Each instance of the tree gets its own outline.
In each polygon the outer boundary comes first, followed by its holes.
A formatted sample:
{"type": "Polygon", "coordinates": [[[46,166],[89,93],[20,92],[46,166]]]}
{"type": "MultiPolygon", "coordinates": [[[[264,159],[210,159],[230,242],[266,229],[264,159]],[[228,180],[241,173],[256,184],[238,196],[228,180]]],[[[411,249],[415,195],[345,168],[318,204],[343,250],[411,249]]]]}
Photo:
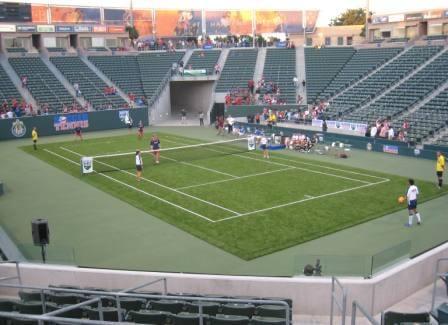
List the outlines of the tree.
{"type": "Polygon", "coordinates": [[[359,8],[357,9],[349,9],[344,12],[337,17],[331,20],[330,26],[338,26],[359,25],[364,25],[366,17],[365,16],[365,9],[363,8],[359,8]]]}
{"type": "MultiPolygon", "coordinates": [[[[331,21],[330,26],[340,26],[359,25],[363,25],[363,27],[361,31],[360,36],[365,36],[365,28],[366,16],[366,12],[365,8],[358,8],[356,9],[348,9],[344,12],[335,18],[334,17],[331,21]]],[[[369,12],[369,21],[372,14],[372,12],[369,12]]]]}
{"type": "Polygon", "coordinates": [[[132,45],[134,45],[134,42],[137,38],[138,40],[139,35],[138,30],[133,26],[127,26],[126,29],[129,35],[129,39],[131,40],[132,45]]]}

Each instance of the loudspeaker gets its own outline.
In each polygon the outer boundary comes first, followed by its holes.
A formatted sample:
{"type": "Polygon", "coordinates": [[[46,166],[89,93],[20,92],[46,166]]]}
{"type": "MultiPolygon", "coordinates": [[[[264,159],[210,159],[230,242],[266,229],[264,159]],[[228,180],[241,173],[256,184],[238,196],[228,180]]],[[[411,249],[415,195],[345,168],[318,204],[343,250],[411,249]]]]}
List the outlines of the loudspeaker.
{"type": "Polygon", "coordinates": [[[36,219],[32,220],[32,233],[33,241],[34,245],[40,246],[41,245],[45,245],[49,244],[49,235],[48,220],[44,219],[36,219]]]}

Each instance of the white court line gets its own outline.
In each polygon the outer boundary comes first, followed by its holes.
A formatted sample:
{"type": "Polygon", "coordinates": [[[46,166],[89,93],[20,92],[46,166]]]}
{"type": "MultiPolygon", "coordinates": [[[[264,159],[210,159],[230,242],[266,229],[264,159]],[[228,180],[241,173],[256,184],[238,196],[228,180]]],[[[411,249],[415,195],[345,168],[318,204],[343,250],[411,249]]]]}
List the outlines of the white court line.
{"type": "Polygon", "coordinates": [[[224,218],[214,221],[216,223],[233,219],[254,214],[258,213],[272,210],[288,206],[299,204],[305,202],[322,198],[339,194],[371,186],[386,182],[389,180],[383,180],[375,183],[371,183],[347,189],[342,190],[321,195],[303,199],[278,205],[245,213],[238,215],[224,218]]]}
{"type": "Polygon", "coordinates": [[[221,183],[238,180],[253,177],[269,174],[280,172],[293,169],[295,168],[293,168],[287,167],[289,168],[286,168],[275,170],[260,173],[252,174],[247,175],[238,177],[233,179],[229,179],[213,181],[199,184],[193,185],[177,188],[179,190],[192,188],[221,183]]]}
{"type": "MultiPolygon", "coordinates": [[[[200,214],[183,207],[171,202],[152,194],[137,188],[126,183],[116,179],[108,175],[102,174],[104,173],[99,173],[95,171],[97,174],[127,187],[153,198],[168,204],[177,208],[188,212],[212,223],[216,222],[200,214]]],[[[76,165],[80,166],[80,163],[78,163],[70,159],[58,154],[46,149],[43,150],[53,155],[63,159],[76,165]]]]}
{"type": "Polygon", "coordinates": [[[168,157],[162,155],[161,157],[165,159],[173,161],[189,166],[205,170],[223,175],[231,177],[234,179],[236,179],[240,177],[231,174],[219,171],[214,169],[201,166],[186,162],[181,161],[168,157]]]}
{"type": "MultiPolygon", "coordinates": [[[[366,184],[375,184],[370,182],[366,181],[339,175],[314,170],[301,167],[284,164],[277,162],[275,162],[269,159],[260,159],[239,154],[234,153],[233,156],[241,157],[241,158],[260,161],[270,164],[286,167],[293,168],[313,173],[320,174],[328,176],[354,181],[366,184]]],[[[204,148],[204,149],[216,152],[221,152],[210,148],[204,148]]],[[[176,143],[177,142],[167,140],[170,142],[176,143]]],[[[387,179],[381,178],[382,180],[386,180],[387,179]]],[[[292,159],[291,162],[295,162],[292,159]]],[[[341,170],[339,171],[343,171],[345,170],[341,170]]]]}
{"type": "MultiPolygon", "coordinates": [[[[153,184],[157,185],[168,190],[172,191],[190,198],[201,202],[218,208],[232,213],[236,215],[239,215],[240,213],[211,202],[202,199],[197,197],[181,191],[162,184],[143,177],[142,176],[142,180],[146,181],[153,184]]],[[[134,174],[124,170],[122,170],[114,166],[100,161],[96,161],[96,162],[104,165],[114,169],[115,170],[132,176],[136,176],[134,174]]],[[[79,156],[82,157],[83,155],[77,152],[71,150],[64,147],[60,147],[61,149],[71,153],[79,156]]]]}
{"type": "Polygon", "coordinates": [[[304,195],[305,198],[313,198],[313,196],[309,195],[304,195]]]}

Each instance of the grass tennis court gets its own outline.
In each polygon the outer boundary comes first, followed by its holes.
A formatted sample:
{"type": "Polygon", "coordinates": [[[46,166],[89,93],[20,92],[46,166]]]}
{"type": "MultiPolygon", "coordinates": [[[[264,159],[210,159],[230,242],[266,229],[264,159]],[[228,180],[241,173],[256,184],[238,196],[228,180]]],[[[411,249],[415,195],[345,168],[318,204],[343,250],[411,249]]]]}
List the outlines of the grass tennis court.
{"type": "MultiPolygon", "coordinates": [[[[136,182],[133,168],[134,156],[130,156],[129,168],[123,168],[121,162],[110,160],[103,162],[109,165],[103,173],[81,176],[79,162],[81,156],[128,152],[137,149],[147,149],[149,138],[138,140],[135,134],[88,140],[81,143],[72,141],[42,145],[36,153],[28,146],[24,150],[86,182],[229,252],[247,260],[286,248],[349,227],[403,208],[395,199],[406,190],[406,178],[318,162],[273,152],[270,160],[263,159],[261,153],[212,146],[199,150],[184,150],[163,154],[160,165],[155,165],[150,157],[144,157],[145,165],[142,182],[136,182]]],[[[173,135],[159,134],[163,148],[193,145],[200,141],[173,135]]],[[[443,194],[430,182],[416,181],[422,193],[421,202],[443,194]]],[[[103,169],[100,162],[95,162],[94,168],[103,169]]]]}

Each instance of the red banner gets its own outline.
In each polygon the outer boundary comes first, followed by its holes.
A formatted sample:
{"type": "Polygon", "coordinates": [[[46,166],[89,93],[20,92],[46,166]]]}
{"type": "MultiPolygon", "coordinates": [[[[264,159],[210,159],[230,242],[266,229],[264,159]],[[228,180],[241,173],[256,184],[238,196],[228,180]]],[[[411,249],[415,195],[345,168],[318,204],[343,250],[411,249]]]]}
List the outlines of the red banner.
{"type": "Polygon", "coordinates": [[[113,25],[112,26],[108,26],[107,29],[108,33],[124,33],[125,31],[125,26],[121,26],[113,25]]]}
{"type": "Polygon", "coordinates": [[[31,8],[32,14],[32,21],[33,23],[46,24],[48,23],[47,16],[48,18],[48,14],[47,10],[48,8],[47,6],[39,5],[35,5],[33,4],[31,8]]]}

